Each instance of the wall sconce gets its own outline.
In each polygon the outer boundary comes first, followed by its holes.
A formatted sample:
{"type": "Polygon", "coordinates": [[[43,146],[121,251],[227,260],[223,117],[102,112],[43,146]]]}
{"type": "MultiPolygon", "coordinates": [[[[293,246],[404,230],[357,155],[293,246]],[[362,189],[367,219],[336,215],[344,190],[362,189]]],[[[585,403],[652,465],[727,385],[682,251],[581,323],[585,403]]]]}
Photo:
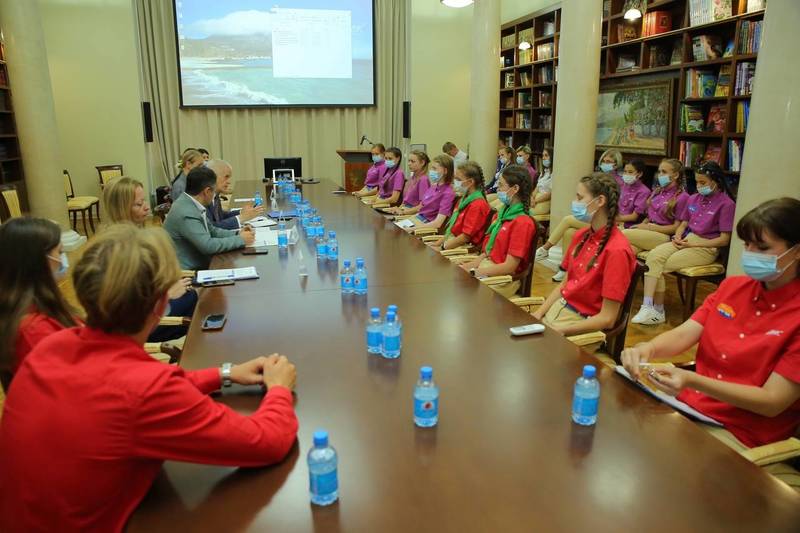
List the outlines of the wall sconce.
{"type": "Polygon", "coordinates": [[[530,42],[526,41],[522,41],[518,46],[519,50],[527,50],[531,49],[532,46],[530,42]]]}
{"type": "Polygon", "coordinates": [[[642,0],[626,0],[624,7],[624,19],[632,21],[641,18],[646,10],[646,3],[642,0]]]}

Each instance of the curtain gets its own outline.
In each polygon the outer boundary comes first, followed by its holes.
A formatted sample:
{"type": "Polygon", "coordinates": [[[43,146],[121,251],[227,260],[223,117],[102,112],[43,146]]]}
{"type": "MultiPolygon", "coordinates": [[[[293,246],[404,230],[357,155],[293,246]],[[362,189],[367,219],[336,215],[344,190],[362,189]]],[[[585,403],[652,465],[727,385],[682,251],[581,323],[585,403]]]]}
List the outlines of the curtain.
{"type": "Polygon", "coordinates": [[[172,2],[164,0],[135,0],[144,95],[152,101],[154,133],[158,161],[155,166],[163,175],[153,177],[154,183],[168,183],[177,171],[174,167],[182,150],[188,147],[202,147],[208,149],[212,157],[228,160],[234,168],[234,179],[255,179],[263,176],[263,158],[273,156],[301,156],[303,160],[303,174],[308,177],[327,178],[341,183],[344,165],[336,153],[336,149],[357,149],[361,135],[366,134],[373,142],[382,142],[388,146],[400,144],[402,133],[402,101],[406,98],[404,77],[407,61],[406,33],[408,29],[406,11],[411,3],[404,0],[376,0],[375,5],[375,59],[376,106],[360,108],[286,108],[180,109],[172,2]]]}

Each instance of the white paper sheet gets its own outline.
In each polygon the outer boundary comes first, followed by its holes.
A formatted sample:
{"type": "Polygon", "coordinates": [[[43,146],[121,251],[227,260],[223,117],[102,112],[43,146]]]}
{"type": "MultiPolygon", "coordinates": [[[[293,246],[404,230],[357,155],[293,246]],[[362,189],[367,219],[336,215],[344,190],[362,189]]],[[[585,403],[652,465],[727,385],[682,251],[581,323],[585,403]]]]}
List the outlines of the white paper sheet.
{"type": "Polygon", "coordinates": [[[264,216],[260,216],[242,223],[248,225],[254,228],[270,227],[279,224],[274,220],[264,216]]]}
{"type": "Polygon", "coordinates": [[[238,203],[248,203],[253,202],[256,200],[253,198],[236,198],[232,201],[238,203]]]}
{"type": "Polygon", "coordinates": [[[395,225],[403,229],[409,229],[415,226],[414,222],[410,219],[402,219],[404,220],[394,221],[395,225]]]}
{"type": "Polygon", "coordinates": [[[204,283],[212,281],[233,280],[258,279],[259,277],[255,267],[243,267],[245,268],[227,269],[201,270],[197,272],[197,281],[200,283],[204,283]]]}
{"type": "Polygon", "coordinates": [[[277,238],[279,233],[277,231],[273,231],[266,227],[257,227],[255,230],[255,241],[247,247],[277,246],[278,242],[277,238]]]}

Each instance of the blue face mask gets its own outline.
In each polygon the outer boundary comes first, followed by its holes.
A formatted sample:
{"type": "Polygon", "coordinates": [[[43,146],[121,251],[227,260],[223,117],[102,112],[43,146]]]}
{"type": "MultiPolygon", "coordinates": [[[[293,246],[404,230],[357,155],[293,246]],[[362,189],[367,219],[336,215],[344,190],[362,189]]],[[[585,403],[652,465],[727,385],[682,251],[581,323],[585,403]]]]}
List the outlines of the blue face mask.
{"type": "Polygon", "coordinates": [[[434,183],[438,182],[441,177],[440,173],[438,171],[434,170],[430,170],[428,174],[429,180],[430,182],[434,183]]]}
{"type": "Polygon", "coordinates": [[[697,188],[697,192],[703,196],[707,196],[711,195],[714,191],[710,186],[702,186],[697,188]]]}
{"type": "Polygon", "coordinates": [[[793,247],[778,256],[770,254],[746,251],[742,251],[741,262],[742,268],[746,275],[758,281],[762,281],[769,282],[779,278],[794,261],[793,261],[782,268],[778,270],[777,264],[778,260],[795,248],[793,247]]]}
{"type": "Polygon", "coordinates": [[[385,164],[387,168],[394,168],[396,165],[396,161],[392,160],[386,160],[385,164]]]}
{"type": "Polygon", "coordinates": [[[383,161],[383,157],[379,155],[375,154],[373,154],[372,157],[372,161],[377,164],[378,163],[382,161],[383,161]]]}
{"type": "Polygon", "coordinates": [[[601,163],[600,166],[601,171],[607,173],[612,172],[610,171],[614,170],[614,165],[611,163],[601,163]]]}
{"type": "Polygon", "coordinates": [[[525,160],[522,156],[517,156],[516,158],[516,162],[519,166],[520,165],[524,164],[525,160]]]}
{"type": "Polygon", "coordinates": [[[453,182],[453,188],[456,194],[459,195],[463,195],[467,192],[467,187],[464,185],[463,181],[455,180],[453,182]]]}
{"type": "Polygon", "coordinates": [[[499,191],[498,190],[497,195],[498,200],[502,202],[505,206],[509,206],[511,202],[512,198],[510,197],[509,196],[507,191],[499,191]]]}
{"type": "Polygon", "coordinates": [[[635,175],[627,174],[623,174],[622,178],[624,183],[628,185],[630,185],[636,182],[637,178],[635,175]]]}
{"type": "Polygon", "coordinates": [[[59,279],[63,277],[66,273],[69,267],[68,257],[63,251],[58,259],[49,255],[47,257],[52,260],[60,264],[59,269],[55,273],[56,278],[59,279]]]}
{"type": "Polygon", "coordinates": [[[588,212],[588,206],[596,200],[592,200],[588,205],[576,200],[572,202],[571,206],[571,210],[572,214],[578,221],[586,223],[590,222],[594,214],[588,212]]]}
{"type": "Polygon", "coordinates": [[[542,159],[542,164],[545,168],[549,168],[551,164],[551,160],[549,159],[542,159]]]}
{"type": "Polygon", "coordinates": [[[671,180],[669,176],[665,174],[659,174],[657,180],[658,178],[658,182],[661,187],[667,187],[671,182],[671,180]]]}

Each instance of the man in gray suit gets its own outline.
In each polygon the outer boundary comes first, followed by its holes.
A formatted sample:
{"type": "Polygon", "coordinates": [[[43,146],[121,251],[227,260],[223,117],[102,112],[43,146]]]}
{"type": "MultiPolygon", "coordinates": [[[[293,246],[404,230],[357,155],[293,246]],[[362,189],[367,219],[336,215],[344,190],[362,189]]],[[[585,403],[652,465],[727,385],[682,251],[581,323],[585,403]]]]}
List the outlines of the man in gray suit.
{"type": "Polygon", "coordinates": [[[173,204],[163,227],[172,238],[181,267],[189,270],[207,269],[213,255],[241,248],[254,242],[255,234],[251,227],[247,226],[238,231],[218,228],[209,223],[206,217],[206,209],[211,205],[214,198],[217,178],[213,170],[201,165],[188,173],[186,191],[173,204]]]}

